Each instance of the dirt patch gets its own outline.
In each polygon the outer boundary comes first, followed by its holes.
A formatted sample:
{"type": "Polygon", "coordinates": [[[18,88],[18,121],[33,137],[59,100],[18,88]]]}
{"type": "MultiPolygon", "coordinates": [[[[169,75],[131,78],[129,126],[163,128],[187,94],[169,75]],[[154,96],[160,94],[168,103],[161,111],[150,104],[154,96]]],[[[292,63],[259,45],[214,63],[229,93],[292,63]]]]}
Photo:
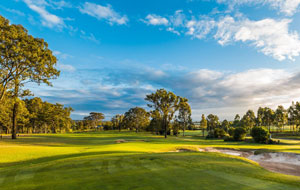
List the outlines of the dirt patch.
{"type": "Polygon", "coordinates": [[[300,176],[300,155],[298,154],[291,153],[273,152],[267,153],[255,154],[255,151],[242,151],[238,150],[222,149],[208,148],[204,148],[206,149],[199,149],[199,151],[212,152],[217,152],[229,155],[238,156],[243,157],[256,162],[261,166],[268,170],[275,172],[291,175],[298,176],[300,176]]]}
{"type": "Polygon", "coordinates": [[[119,139],[114,142],[118,143],[122,143],[129,142],[123,139],[119,139]]]}

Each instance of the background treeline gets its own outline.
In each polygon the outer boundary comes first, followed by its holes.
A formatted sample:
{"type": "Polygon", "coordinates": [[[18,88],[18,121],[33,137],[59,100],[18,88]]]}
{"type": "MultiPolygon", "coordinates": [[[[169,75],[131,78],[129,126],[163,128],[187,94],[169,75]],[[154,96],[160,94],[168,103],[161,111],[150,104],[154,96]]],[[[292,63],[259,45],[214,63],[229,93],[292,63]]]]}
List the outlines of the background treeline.
{"type": "MultiPolygon", "coordinates": [[[[35,98],[31,99],[23,99],[25,100],[18,99],[18,104],[17,131],[20,133],[50,133],[65,132],[70,131],[73,122],[70,116],[72,108],[64,106],[58,103],[54,104],[41,100],[41,98],[35,98]]],[[[0,106],[0,133],[4,133],[7,134],[11,133],[12,127],[12,118],[13,112],[12,108],[15,101],[11,98],[5,98],[0,106]]]]}
{"type": "Polygon", "coordinates": [[[184,136],[185,129],[193,129],[194,125],[191,118],[191,109],[187,99],[176,95],[175,94],[164,89],[160,89],[153,93],[146,96],[145,100],[149,102],[148,107],[152,110],[148,111],[141,107],[135,107],[130,109],[123,114],[118,114],[112,117],[110,121],[101,121],[105,118],[104,114],[92,112],[89,116],[84,118],[84,120],[80,121],[76,121],[72,128],[74,130],[83,131],[96,129],[101,130],[119,130],[119,131],[123,129],[130,130],[137,132],[142,131],[149,131],[167,137],[167,135],[178,135],[180,130],[182,130],[184,136]]]}

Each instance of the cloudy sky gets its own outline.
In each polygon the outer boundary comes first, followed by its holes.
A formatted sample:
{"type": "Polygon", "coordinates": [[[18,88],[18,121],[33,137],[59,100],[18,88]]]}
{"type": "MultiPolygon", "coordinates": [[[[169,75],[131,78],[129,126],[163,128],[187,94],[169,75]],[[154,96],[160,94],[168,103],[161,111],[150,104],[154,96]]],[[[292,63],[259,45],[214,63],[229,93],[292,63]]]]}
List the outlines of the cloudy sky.
{"type": "Polygon", "coordinates": [[[133,106],[146,107],[144,96],[162,87],[190,99],[194,120],[199,120],[202,113],[207,114],[212,113],[217,114],[223,119],[232,119],[236,113],[242,114],[249,109],[256,109],[260,106],[268,106],[274,108],[280,104],[286,107],[293,101],[300,101],[300,0],[158,0],[32,0],[0,0],[0,14],[15,24],[21,24],[27,28],[30,34],[45,39],[49,44],[50,48],[58,58],[58,68],[62,71],[59,79],[53,81],[54,87],[29,85],[34,94],[48,101],[62,103],[74,108],[73,119],[80,119],[91,111],[104,112],[108,119],[114,114],[123,113],[133,106]]]}

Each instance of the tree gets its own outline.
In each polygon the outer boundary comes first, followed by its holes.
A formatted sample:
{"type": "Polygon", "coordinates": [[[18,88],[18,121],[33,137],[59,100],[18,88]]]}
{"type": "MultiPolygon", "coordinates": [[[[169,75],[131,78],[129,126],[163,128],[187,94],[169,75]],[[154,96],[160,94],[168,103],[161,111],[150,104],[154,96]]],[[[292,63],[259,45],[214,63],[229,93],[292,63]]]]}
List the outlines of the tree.
{"type": "Polygon", "coordinates": [[[117,116],[116,114],[113,118],[112,116],[111,122],[112,122],[114,127],[117,128],[118,128],[119,132],[121,131],[121,127],[124,116],[124,115],[117,114],[117,116]]]}
{"type": "Polygon", "coordinates": [[[275,123],[278,129],[282,129],[287,122],[288,120],[288,115],[287,110],[285,110],[283,106],[280,105],[280,107],[279,105],[275,112],[275,123]]]}
{"type": "Polygon", "coordinates": [[[174,115],[175,112],[179,109],[179,105],[180,97],[175,95],[174,93],[166,91],[165,89],[159,89],[154,93],[147,95],[146,96],[145,100],[150,102],[150,104],[148,104],[149,108],[155,108],[153,109],[159,111],[161,116],[162,116],[162,125],[164,129],[165,138],[167,138],[167,137],[169,126],[170,121],[173,119],[174,115]]]}
{"type": "Polygon", "coordinates": [[[247,130],[253,128],[256,122],[256,118],[254,112],[252,110],[248,110],[244,116],[243,117],[241,121],[242,128],[243,127],[247,129],[247,130]]]}
{"type": "Polygon", "coordinates": [[[44,83],[48,85],[52,85],[49,80],[57,78],[59,75],[59,71],[54,67],[56,64],[56,58],[48,48],[48,44],[42,39],[36,38],[28,34],[27,30],[22,25],[10,25],[8,20],[0,16],[0,71],[1,75],[0,90],[0,100],[3,100],[8,88],[11,88],[14,104],[13,102],[12,127],[12,139],[16,139],[18,114],[19,108],[19,97],[23,97],[29,94],[29,90],[21,90],[25,83],[30,82],[35,82],[39,84],[44,83]]]}
{"type": "Polygon", "coordinates": [[[164,132],[162,128],[163,127],[162,124],[162,118],[159,111],[155,110],[151,111],[150,112],[151,120],[149,126],[149,130],[153,132],[158,135],[159,134],[164,134],[164,132]]]}
{"type": "Polygon", "coordinates": [[[262,126],[263,125],[263,121],[264,113],[265,112],[264,108],[260,107],[259,108],[257,112],[257,116],[256,123],[257,126],[262,126]]]}
{"type": "Polygon", "coordinates": [[[224,129],[227,133],[230,126],[230,122],[229,122],[225,119],[224,121],[223,119],[222,125],[221,123],[222,129],[224,129]]]}
{"type": "Polygon", "coordinates": [[[184,132],[185,132],[186,127],[187,123],[191,120],[191,108],[188,102],[188,99],[186,98],[180,98],[179,108],[178,112],[179,110],[178,118],[180,123],[182,124],[183,136],[185,136],[184,132]]]}
{"type": "Polygon", "coordinates": [[[210,114],[207,116],[208,130],[210,131],[214,130],[216,128],[220,125],[218,116],[216,115],[210,114]]]}
{"type": "Polygon", "coordinates": [[[204,130],[207,129],[207,121],[204,115],[205,114],[202,114],[202,118],[200,122],[200,127],[202,130],[203,136],[204,138],[204,130]]]}
{"type": "Polygon", "coordinates": [[[34,133],[36,129],[39,118],[37,117],[39,116],[38,114],[42,111],[43,103],[42,99],[35,97],[37,98],[30,99],[26,99],[25,102],[27,108],[30,114],[30,117],[29,122],[32,128],[32,132],[34,133]]]}
{"type": "Polygon", "coordinates": [[[85,120],[89,122],[91,126],[89,127],[96,128],[100,123],[101,125],[101,122],[105,117],[103,113],[92,112],[88,115],[90,116],[84,117],[84,121],[85,120]]]}
{"type": "Polygon", "coordinates": [[[149,117],[150,114],[144,109],[139,107],[135,107],[128,110],[124,115],[124,117],[123,122],[125,126],[131,129],[135,129],[136,133],[140,130],[143,129],[144,129],[148,126],[150,122],[149,117]]]}
{"type": "Polygon", "coordinates": [[[271,125],[273,124],[274,120],[275,113],[274,112],[271,108],[265,107],[264,110],[262,121],[264,122],[262,122],[264,126],[268,126],[269,134],[271,130],[271,125]]]}
{"type": "Polygon", "coordinates": [[[297,127],[298,121],[299,116],[298,118],[299,113],[296,108],[296,106],[294,102],[292,102],[292,104],[288,109],[288,120],[291,127],[292,125],[293,131],[294,134],[294,128],[295,124],[297,127]]]}
{"type": "Polygon", "coordinates": [[[235,127],[239,127],[240,125],[240,118],[239,114],[236,114],[235,118],[234,119],[233,126],[235,127]]]}

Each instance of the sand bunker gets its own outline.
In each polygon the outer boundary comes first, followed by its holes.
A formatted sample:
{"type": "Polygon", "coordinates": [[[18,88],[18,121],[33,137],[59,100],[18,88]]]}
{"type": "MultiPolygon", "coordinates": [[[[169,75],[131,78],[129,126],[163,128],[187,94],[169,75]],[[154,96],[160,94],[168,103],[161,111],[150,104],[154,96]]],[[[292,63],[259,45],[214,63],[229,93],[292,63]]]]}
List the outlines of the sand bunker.
{"type": "Polygon", "coordinates": [[[255,151],[242,151],[238,150],[222,149],[208,148],[204,148],[206,149],[199,149],[199,151],[206,152],[217,152],[229,155],[238,156],[243,157],[256,162],[261,166],[271,171],[290,175],[300,176],[300,154],[288,153],[279,152],[269,153],[265,153],[255,154],[255,151]]]}

